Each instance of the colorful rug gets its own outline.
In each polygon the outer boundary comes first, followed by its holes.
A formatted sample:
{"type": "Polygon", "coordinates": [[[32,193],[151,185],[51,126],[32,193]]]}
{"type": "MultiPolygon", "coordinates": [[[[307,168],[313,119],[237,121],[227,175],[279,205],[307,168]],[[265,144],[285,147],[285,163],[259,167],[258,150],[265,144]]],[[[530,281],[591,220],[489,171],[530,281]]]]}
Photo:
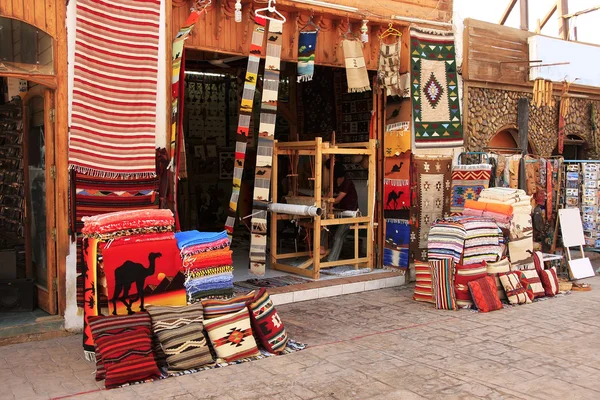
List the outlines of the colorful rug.
{"type": "Polygon", "coordinates": [[[457,165],[452,168],[452,199],[450,212],[455,215],[460,215],[464,208],[466,200],[477,200],[481,191],[488,188],[491,175],[491,164],[475,164],[473,165],[457,165]]]}
{"type": "Polygon", "coordinates": [[[428,237],[428,261],[441,260],[445,258],[452,258],[456,264],[460,263],[464,249],[464,243],[466,236],[466,231],[464,227],[461,223],[457,222],[450,218],[446,219],[440,220],[432,225],[428,237]]]}
{"type": "Polygon", "coordinates": [[[74,69],[72,122],[70,129],[69,162],[70,168],[84,174],[109,178],[156,177],[156,109],[157,95],[160,0],[144,0],[133,3],[98,2],[93,0],[79,0],[76,6],[76,35],[74,69]]]}
{"type": "Polygon", "coordinates": [[[255,21],[246,74],[239,115],[236,141],[235,158],[235,163],[233,173],[232,192],[225,227],[231,240],[236,219],[238,203],[240,196],[246,151],[248,141],[252,139],[250,128],[259,67],[261,58],[260,57],[262,49],[266,21],[261,18],[256,18],[255,21]]]}
{"type": "Polygon", "coordinates": [[[83,343],[84,353],[87,360],[92,360],[95,352],[94,342],[89,324],[89,318],[95,316],[99,315],[98,292],[98,273],[98,240],[91,238],[84,238],[82,248],[84,268],[83,269],[84,287],[83,294],[85,297],[84,305],[83,332],[83,343]]]}
{"type": "Polygon", "coordinates": [[[411,211],[410,215],[411,233],[410,260],[427,261],[427,244],[430,227],[436,220],[449,215],[450,207],[450,198],[451,174],[452,158],[443,158],[423,157],[414,156],[413,161],[413,177],[411,181],[411,211]]]}
{"type": "Polygon", "coordinates": [[[410,32],[411,36],[411,64],[412,98],[415,139],[415,147],[423,148],[458,147],[463,145],[463,131],[461,121],[458,91],[454,41],[454,37],[452,31],[444,31],[424,30],[412,27],[410,32]]]}
{"type": "Polygon", "coordinates": [[[469,217],[457,220],[464,225],[466,233],[462,265],[467,265],[476,264],[484,262],[495,262],[500,258],[502,251],[499,241],[503,238],[502,233],[495,221],[487,218],[469,217]]]}
{"type": "MultiPolygon", "coordinates": [[[[158,181],[154,178],[119,180],[112,180],[80,174],[76,174],[74,178],[75,193],[73,210],[75,222],[75,231],[77,235],[77,305],[82,308],[84,304],[84,269],[82,249],[82,240],[81,231],[83,227],[82,218],[117,211],[145,209],[158,209],[157,198],[158,181]]],[[[99,293],[98,300],[101,307],[107,307],[107,298],[103,293],[99,293]]]]}
{"type": "Polygon", "coordinates": [[[312,280],[307,279],[295,276],[279,276],[279,277],[256,279],[249,279],[245,281],[238,281],[233,284],[235,293],[246,293],[252,290],[257,290],[263,288],[271,288],[302,284],[312,282],[312,280]]]}
{"type": "Polygon", "coordinates": [[[267,223],[267,206],[270,195],[271,167],[272,166],[274,138],[276,122],[281,56],[283,24],[279,21],[271,20],[269,24],[262,97],[258,144],[257,151],[253,200],[253,207],[251,223],[250,273],[259,276],[263,276],[266,268],[267,223]]]}
{"type": "Polygon", "coordinates": [[[386,239],[384,249],[383,263],[385,267],[407,269],[409,265],[408,261],[410,240],[410,226],[408,220],[386,218],[386,229],[385,233],[386,239]]]}
{"type": "Polygon", "coordinates": [[[297,82],[310,82],[313,78],[316,46],[318,31],[303,31],[299,33],[298,48],[298,55],[297,78],[297,82]]]}
{"type": "Polygon", "coordinates": [[[386,130],[384,138],[385,153],[385,157],[389,157],[398,156],[405,152],[410,150],[411,146],[410,123],[408,122],[397,122],[397,123],[386,124],[386,130]]]}
{"type": "Polygon", "coordinates": [[[384,165],[384,192],[385,210],[397,210],[408,209],[410,206],[410,168],[411,152],[409,150],[396,157],[386,157],[384,165]]]}

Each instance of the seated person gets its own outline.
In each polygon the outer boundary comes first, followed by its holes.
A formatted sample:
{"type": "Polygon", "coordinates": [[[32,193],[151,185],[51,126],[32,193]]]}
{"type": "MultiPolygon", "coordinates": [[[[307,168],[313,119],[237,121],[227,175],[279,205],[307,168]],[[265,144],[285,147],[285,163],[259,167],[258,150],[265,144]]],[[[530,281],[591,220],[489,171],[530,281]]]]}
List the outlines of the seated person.
{"type": "MultiPolygon", "coordinates": [[[[334,194],[337,193],[337,195],[334,199],[333,204],[334,208],[343,210],[354,211],[358,211],[358,198],[355,186],[351,180],[347,178],[345,168],[342,164],[336,163],[334,166],[334,194]]],[[[338,261],[344,241],[349,232],[350,224],[337,225],[334,237],[332,249],[326,261],[338,261]]],[[[322,256],[327,251],[323,245],[327,232],[322,229],[321,242],[322,244],[321,251],[322,256]]]]}

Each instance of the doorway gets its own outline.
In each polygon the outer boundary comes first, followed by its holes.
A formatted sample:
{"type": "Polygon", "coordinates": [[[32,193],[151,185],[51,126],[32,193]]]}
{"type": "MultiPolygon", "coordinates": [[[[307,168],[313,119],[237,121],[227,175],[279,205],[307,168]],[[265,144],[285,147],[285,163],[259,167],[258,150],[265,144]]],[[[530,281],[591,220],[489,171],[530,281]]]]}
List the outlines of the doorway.
{"type": "Polygon", "coordinates": [[[54,207],[55,195],[53,179],[54,171],[54,92],[45,86],[16,78],[0,78],[2,89],[0,99],[0,183],[0,276],[0,329],[34,323],[41,317],[58,314],[56,282],[57,275],[54,207]]]}

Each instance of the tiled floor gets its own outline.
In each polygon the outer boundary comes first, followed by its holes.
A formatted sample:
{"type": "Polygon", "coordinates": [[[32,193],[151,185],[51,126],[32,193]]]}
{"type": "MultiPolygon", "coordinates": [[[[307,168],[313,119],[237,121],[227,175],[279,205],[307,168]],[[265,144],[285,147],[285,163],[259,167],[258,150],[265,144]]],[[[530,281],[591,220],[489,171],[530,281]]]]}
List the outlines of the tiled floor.
{"type": "Polygon", "coordinates": [[[50,315],[41,309],[37,309],[32,312],[0,312],[0,330],[5,328],[12,327],[18,325],[26,325],[35,323],[37,318],[48,316],[50,315]]]}
{"type": "Polygon", "coordinates": [[[412,301],[412,286],[378,290],[278,306],[278,310],[291,338],[310,344],[306,350],[292,354],[109,391],[93,378],[94,365],[83,359],[80,335],[40,342],[0,347],[0,399],[144,399],[283,399],[287,400],[352,399],[600,399],[600,314],[597,309],[600,298],[600,278],[591,278],[592,291],[575,293],[543,301],[484,314],[463,310],[457,312],[436,310],[431,305],[412,301]]]}

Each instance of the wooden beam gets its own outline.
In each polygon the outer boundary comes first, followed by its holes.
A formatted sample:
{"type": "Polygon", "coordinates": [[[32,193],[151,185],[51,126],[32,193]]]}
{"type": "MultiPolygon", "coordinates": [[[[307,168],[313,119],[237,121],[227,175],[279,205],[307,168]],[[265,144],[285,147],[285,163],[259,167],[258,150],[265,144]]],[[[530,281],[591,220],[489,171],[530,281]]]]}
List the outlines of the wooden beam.
{"type": "Polygon", "coordinates": [[[559,18],[558,21],[559,37],[564,40],[569,40],[569,18],[564,18],[568,13],[568,0],[557,0],[557,10],[559,18]]]}
{"type": "Polygon", "coordinates": [[[540,33],[540,32],[555,12],[556,12],[557,8],[557,3],[555,3],[552,7],[547,13],[541,21],[539,22],[537,30],[536,28],[536,33],[540,33]]]}
{"type": "Polygon", "coordinates": [[[528,0],[519,0],[520,6],[520,29],[523,30],[528,31],[529,29],[529,17],[528,0]]]}
{"type": "Polygon", "coordinates": [[[499,23],[500,25],[504,25],[509,16],[513,9],[516,4],[517,0],[510,0],[510,2],[506,9],[505,10],[501,18],[499,23]]]}

